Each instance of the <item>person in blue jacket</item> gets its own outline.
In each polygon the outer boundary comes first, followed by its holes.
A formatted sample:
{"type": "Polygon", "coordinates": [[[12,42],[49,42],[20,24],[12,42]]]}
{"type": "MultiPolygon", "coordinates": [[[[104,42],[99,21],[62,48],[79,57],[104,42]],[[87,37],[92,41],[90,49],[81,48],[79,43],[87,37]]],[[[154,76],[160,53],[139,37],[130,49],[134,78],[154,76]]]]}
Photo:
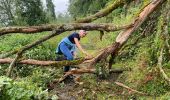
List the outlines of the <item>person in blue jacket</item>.
{"type": "MultiPolygon", "coordinates": [[[[84,30],[80,30],[78,33],[76,32],[73,33],[61,40],[61,41],[58,45],[56,49],[56,53],[60,55],[64,55],[67,61],[68,60],[74,60],[74,56],[76,52],[76,47],[84,54],[88,57],[91,57],[82,47],[79,41],[81,41],[79,40],[87,35],[87,32],[84,30]]],[[[70,70],[70,66],[64,66],[64,72],[66,72],[70,70]]]]}

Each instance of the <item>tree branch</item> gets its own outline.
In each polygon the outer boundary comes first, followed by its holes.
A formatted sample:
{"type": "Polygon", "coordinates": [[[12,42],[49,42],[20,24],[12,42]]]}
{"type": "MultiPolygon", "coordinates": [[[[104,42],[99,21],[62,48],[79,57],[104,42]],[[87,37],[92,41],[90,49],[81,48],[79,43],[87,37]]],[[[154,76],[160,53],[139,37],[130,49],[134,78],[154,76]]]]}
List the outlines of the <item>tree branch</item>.
{"type": "MultiPolygon", "coordinates": [[[[76,21],[74,22],[79,23],[88,23],[102,17],[106,16],[111,13],[111,12],[119,7],[123,6],[126,2],[124,1],[126,0],[114,0],[116,1],[112,4],[103,9],[95,14],[87,17],[85,18],[79,19],[76,21]]],[[[132,1],[134,0],[130,0],[128,1],[132,1]]]]}
{"type": "Polygon", "coordinates": [[[11,75],[11,71],[12,73],[13,68],[15,65],[15,64],[19,58],[22,54],[22,52],[18,52],[20,53],[17,53],[15,59],[11,61],[10,65],[7,72],[7,76],[10,77],[11,75]]]}
{"type": "MultiPolygon", "coordinates": [[[[88,60],[90,59],[81,58],[79,59],[70,61],[66,60],[60,61],[43,61],[31,59],[24,60],[18,61],[15,63],[20,64],[34,65],[45,66],[53,66],[58,67],[70,65],[76,65],[81,63],[87,60],[88,60]]],[[[0,64],[6,64],[11,63],[16,59],[6,58],[4,59],[0,59],[0,64]]]]}
{"type": "MultiPolygon", "coordinates": [[[[80,75],[81,74],[88,73],[92,74],[96,74],[96,69],[92,68],[88,69],[90,68],[80,68],[82,69],[77,69],[71,70],[65,73],[59,80],[59,82],[63,81],[66,77],[70,75],[79,74],[80,75]]],[[[122,69],[124,68],[120,69],[111,69],[113,70],[109,71],[110,75],[112,73],[122,73],[124,71],[129,71],[129,69],[125,68],[127,69],[122,69]]]]}
{"type": "Polygon", "coordinates": [[[30,34],[31,33],[33,34],[34,33],[46,31],[50,31],[55,30],[57,31],[62,29],[62,30],[66,31],[70,31],[75,30],[84,29],[88,31],[90,30],[91,31],[96,30],[101,31],[99,30],[110,31],[115,31],[128,28],[132,26],[132,24],[128,25],[118,26],[114,25],[111,23],[103,23],[99,24],[91,23],[71,23],[69,24],[50,25],[37,26],[23,27],[8,27],[0,28],[0,36],[7,34],[18,33],[30,34]]]}
{"type": "Polygon", "coordinates": [[[133,92],[143,95],[148,95],[148,94],[135,90],[119,82],[114,82],[115,84],[127,89],[128,90],[132,92],[133,92]]]}

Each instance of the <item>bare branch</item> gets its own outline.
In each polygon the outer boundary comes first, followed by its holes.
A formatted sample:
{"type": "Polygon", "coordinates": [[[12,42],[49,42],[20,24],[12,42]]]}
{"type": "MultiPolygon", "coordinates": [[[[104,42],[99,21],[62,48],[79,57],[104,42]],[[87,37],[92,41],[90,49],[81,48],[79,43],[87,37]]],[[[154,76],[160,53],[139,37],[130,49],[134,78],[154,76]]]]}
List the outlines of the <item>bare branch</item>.
{"type": "Polygon", "coordinates": [[[7,76],[10,77],[11,75],[11,71],[12,73],[13,68],[15,65],[15,64],[19,58],[21,56],[22,52],[18,53],[17,52],[15,59],[11,61],[10,65],[8,69],[7,76]]]}
{"type": "Polygon", "coordinates": [[[91,23],[72,23],[68,24],[50,25],[37,26],[23,27],[8,27],[0,28],[0,36],[7,34],[18,33],[30,34],[31,33],[33,34],[38,32],[49,31],[56,30],[56,31],[60,30],[69,31],[75,30],[84,29],[88,31],[98,30],[98,31],[102,30],[107,31],[115,31],[128,28],[132,26],[132,24],[128,25],[118,26],[114,25],[111,23],[103,23],[99,24],[91,23]]]}
{"type": "Polygon", "coordinates": [[[118,82],[114,82],[115,84],[127,89],[128,90],[142,95],[148,95],[148,94],[135,90],[127,86],[122,83],[118,82]]]}

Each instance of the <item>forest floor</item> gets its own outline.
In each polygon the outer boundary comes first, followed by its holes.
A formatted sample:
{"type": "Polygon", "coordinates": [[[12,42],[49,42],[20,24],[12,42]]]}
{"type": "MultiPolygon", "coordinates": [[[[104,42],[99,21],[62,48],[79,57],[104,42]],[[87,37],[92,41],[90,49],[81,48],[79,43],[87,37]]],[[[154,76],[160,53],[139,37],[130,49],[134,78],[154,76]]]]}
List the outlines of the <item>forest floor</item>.
{"type": "MultiPolygon", "coordinates": [[[[59,98],[59,99],[64,100],[70,100],[85,99],[89,99],[102,100],[111,98],[113,95],[117,95],[112,92],[116,90],[115,86],[114,88],[114,83],[118,77],[119,77],[120,73],[112,73],[109,78],[105,79],[100,79],[94,75],[90,75],[88,74],[81,76],[81,82],[82,80],[83,84],[78,84],[73,81],[75,80],[70,79],[66,79],[65,81],[58,83],[59,82],[54,82],[50,83],[51,92],[52,94],[56,94],[59,98]]],[[[118,95],[118,90],[117,93],[118,95]]]]}

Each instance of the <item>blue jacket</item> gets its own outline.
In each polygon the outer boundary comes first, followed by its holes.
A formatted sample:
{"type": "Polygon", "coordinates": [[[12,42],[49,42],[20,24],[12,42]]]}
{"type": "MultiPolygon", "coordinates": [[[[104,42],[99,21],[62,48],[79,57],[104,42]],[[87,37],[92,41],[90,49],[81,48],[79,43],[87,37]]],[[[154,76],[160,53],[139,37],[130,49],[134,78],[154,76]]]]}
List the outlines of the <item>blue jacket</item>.
{"type": "Polygon", "coordinates": [[[62,39],[60,43],[59,43],[57,48],[56,49],[56,53],[59,53],[59,47],[62,42],[63,42],[67,45],[65,46],[71,47],[71,50],[69,51],[74,52],[76,51],[76,45],[71,42],[68,38],[69,37],[64,37],[66,38],[62,39]]]}

